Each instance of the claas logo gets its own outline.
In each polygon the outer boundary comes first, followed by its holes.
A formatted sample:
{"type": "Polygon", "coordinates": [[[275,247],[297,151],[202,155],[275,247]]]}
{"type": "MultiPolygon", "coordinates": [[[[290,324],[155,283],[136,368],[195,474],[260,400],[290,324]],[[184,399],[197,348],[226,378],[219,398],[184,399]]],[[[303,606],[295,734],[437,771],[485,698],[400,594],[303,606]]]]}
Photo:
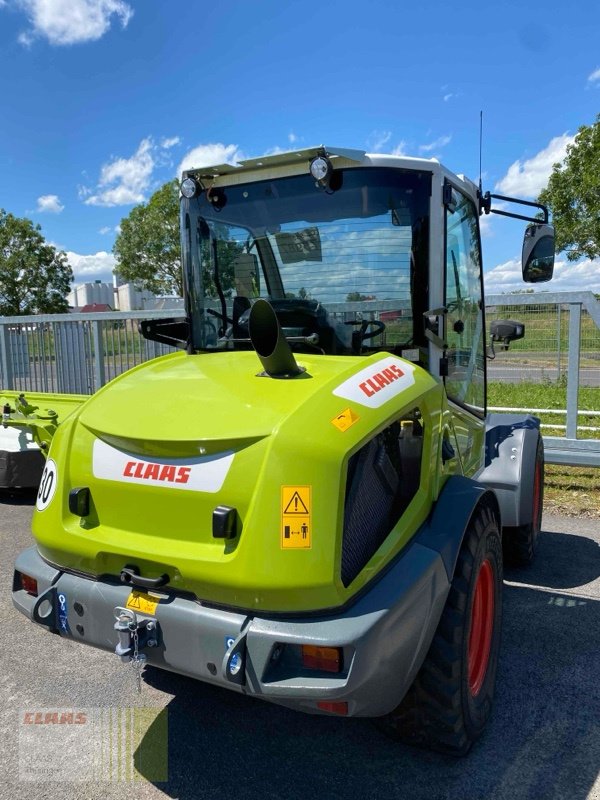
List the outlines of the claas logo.
{"type": "Polygon", "coordinates": [[[404,376],[404,372],[397,366],[393,364],[388,368],[376,373],[365,381],[359,384],[359,387],[367,397],[370,397],[383,388],[404,376]]]}
{"type": "Polygon", "coordinates": [[[189,479],[191,471],[191,467],[177,466],[173,465],[131,460],[127,462],[122,473],[124,477],[141,479],[151,481],[161,481],[174,484],[186,484],[189,479]]]}

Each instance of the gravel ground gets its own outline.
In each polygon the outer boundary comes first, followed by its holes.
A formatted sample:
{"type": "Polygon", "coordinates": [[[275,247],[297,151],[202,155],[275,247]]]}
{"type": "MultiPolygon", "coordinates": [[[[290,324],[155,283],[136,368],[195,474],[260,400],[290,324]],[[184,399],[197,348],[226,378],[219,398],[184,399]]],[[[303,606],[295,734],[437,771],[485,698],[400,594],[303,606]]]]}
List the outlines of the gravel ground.
{"type": "Polygon", "coordinates": [[[112,655],[60,639],[29,623],[13,609],[9,598],[15,554],[30,544],[31,499],[0,496],[0,621],[4,644],[0,660],[0,799],[77,798],[108,800],[115,798],[232,798],[384,798],[442,800],[600,799],[600,528],[599,521],[545,516],[539,557],[533,569],[506,572],[503,642],[494,713],[489,729],[467,758],[456,760],[399,745],[382,736],[368,721],[306,716],[170,674],[147,668],[141,696],[136,693],[133,673],[112,655]],[[92,756],[88,727],[51,728],[57,735],[49,745],[30,737],[42,728],[24,725],[24,713],[49,708],[87,710],[88,716],[113,713],[132,706],[139,721],[139,738],[126,754],[133,779],[80,781],[92,756]],[[59,740],[62,782],[28,780],[32,748],[55,747],[59,740]],[[160,761],[168,753],[168,770],[160,761]]]}

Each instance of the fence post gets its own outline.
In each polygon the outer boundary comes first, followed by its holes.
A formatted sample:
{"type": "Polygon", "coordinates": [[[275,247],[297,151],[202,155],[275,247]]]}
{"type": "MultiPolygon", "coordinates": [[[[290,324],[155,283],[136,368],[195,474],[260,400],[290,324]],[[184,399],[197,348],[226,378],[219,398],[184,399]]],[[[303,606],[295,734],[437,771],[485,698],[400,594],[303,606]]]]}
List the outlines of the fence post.
{"type": "Polygon", "coordinates": [[[4,381],[4,389],[9,390],[14,390],[13,377],[13,372],[11,360],[11,353],[8,344],[8,338],[7,325],[0,323],[0,366],[4,381]]]}
{"type": "Polygon", "coordinates": [[[577,436],[577,422],[579,378],[580,348],[581,322],[581,303],[569,303],[569,333],[568,356],[567,389],[567,405],[566,438],[574,440],[577,436]]]}
{"type": "Polygon", "coordinates": [[[104,351],[102,335],[102,321],[95,319],[92,323],[92,330],[94,349],[94,378],[96,391],[100,389],[105,383],[105,374],[104,351]]]}

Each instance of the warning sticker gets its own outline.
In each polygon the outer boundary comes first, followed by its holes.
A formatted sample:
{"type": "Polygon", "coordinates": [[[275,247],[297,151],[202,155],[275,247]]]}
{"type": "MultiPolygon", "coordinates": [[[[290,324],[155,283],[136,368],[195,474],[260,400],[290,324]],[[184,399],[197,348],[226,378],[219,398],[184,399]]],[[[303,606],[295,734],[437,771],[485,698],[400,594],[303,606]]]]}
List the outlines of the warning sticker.
{"type": "Polygon", "coordinates": [[[142,613],[151,615],[155,614],[156,608],[159,602],[159,600],[143,592],[133,590],[129,596],[126,603],[126,608],[142,613]]]}
{"type": "Polygon", "coordinates": [[[360,418],[351,408],[347,408],[340,414],[330,421],[331,423],[341,431],[344,432],[357,422],[360,418]]]}
{"type": "Polygon", "coordinates": [[[286,549],[307,549],[311,547],[311,486],[281,486],[281,548],[286,549]]]}

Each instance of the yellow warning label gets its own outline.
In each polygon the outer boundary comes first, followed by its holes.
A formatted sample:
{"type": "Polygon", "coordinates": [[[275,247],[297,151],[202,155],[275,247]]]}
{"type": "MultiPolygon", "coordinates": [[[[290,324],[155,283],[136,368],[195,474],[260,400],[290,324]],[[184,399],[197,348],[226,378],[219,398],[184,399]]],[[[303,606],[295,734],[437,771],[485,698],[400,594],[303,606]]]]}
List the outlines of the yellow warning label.
{"type": "Polygon", "coordinates": [[[312,526],[311,521],[311,486],[281,486],[281,548],[286,549],[307,549],[311,547],[312,526]]]}
{"type": "Polygon", "coordinates": [[[357,422],[360,418],[351,408],[347,408],[340,414],[331,420],[331,423],[341,431],[344,432],[357,422]]]}
{"type": "Polygon", "coordinates": [[[129,596],[126,604],[126,608],[146,614],[153,615],[159,602],[159,600],[143,592],[133,590],[129,596]]]}

